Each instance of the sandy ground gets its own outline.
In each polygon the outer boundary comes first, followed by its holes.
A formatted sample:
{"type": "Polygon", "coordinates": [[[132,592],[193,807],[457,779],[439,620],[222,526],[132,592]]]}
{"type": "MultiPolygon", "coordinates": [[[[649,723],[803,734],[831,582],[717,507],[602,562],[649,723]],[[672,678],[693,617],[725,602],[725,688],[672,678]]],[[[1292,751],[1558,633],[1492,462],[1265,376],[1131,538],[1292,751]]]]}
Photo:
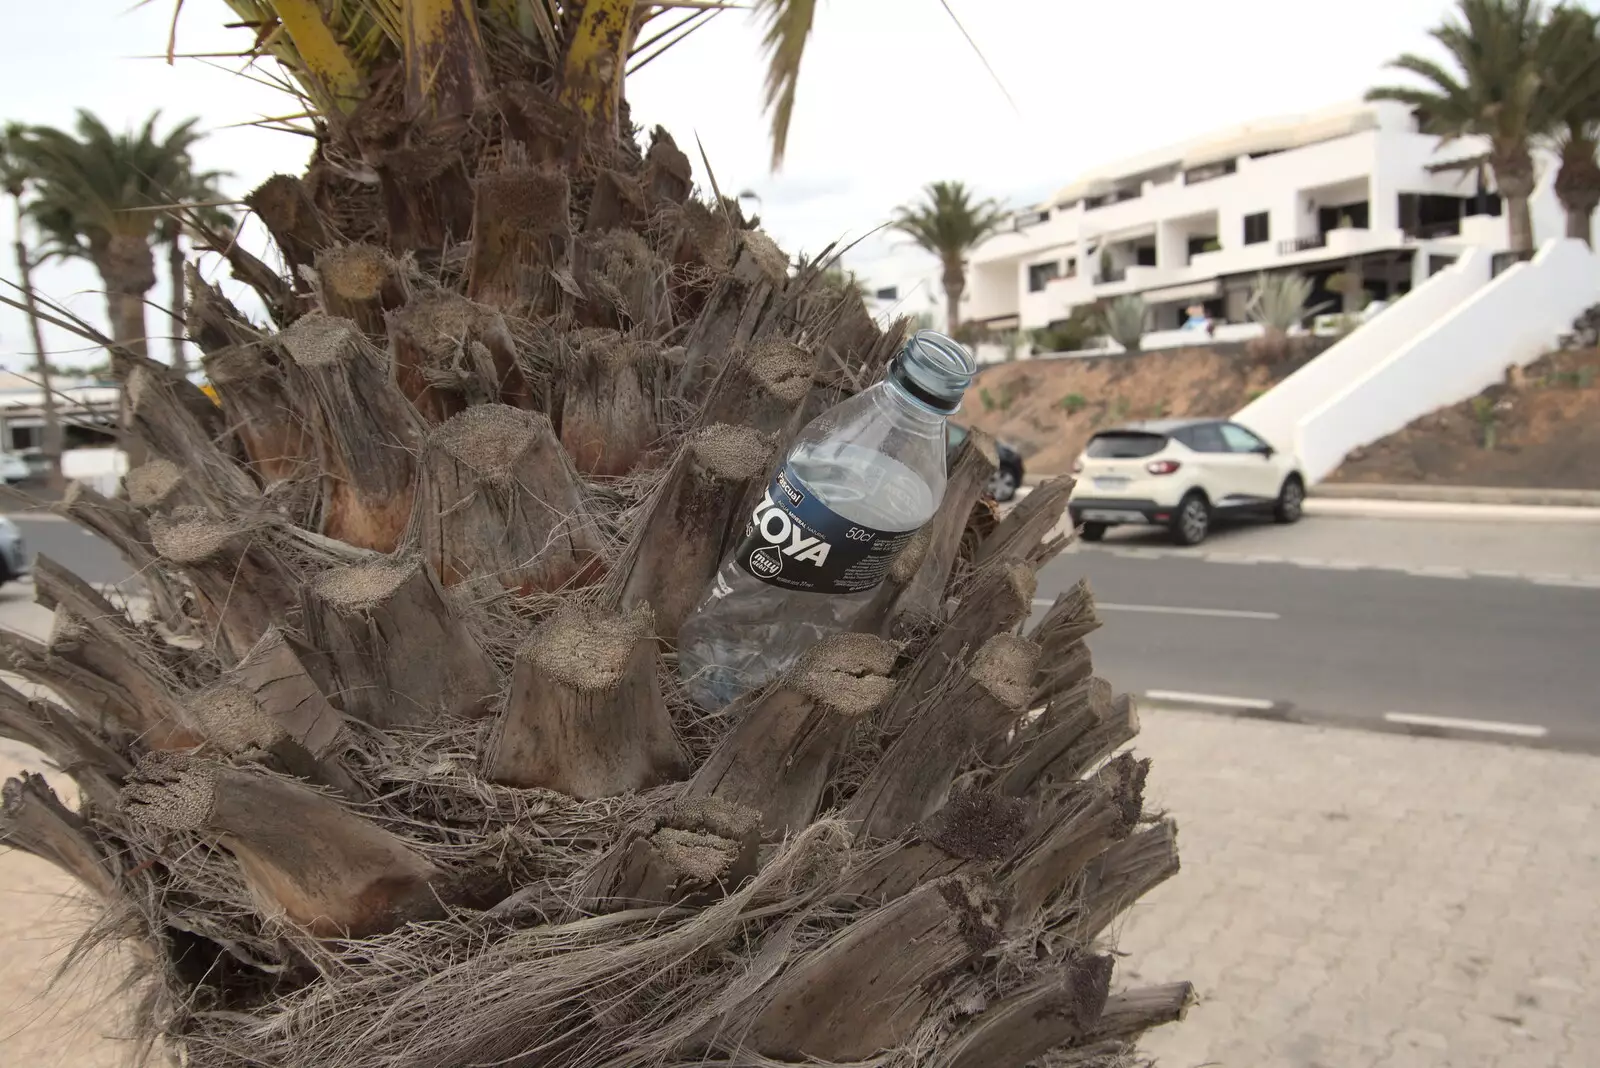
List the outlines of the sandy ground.
{"type": "MultiPolygon", "coordinates": [[[[126,1063],[129,1045],[105,1037],[114,1031],[126,1000],[117,994],[125,965],[100,951],[86,966],[76,966],[57,978],[70,949],[92,915],[75,882],[51,864],[15,850],[0,850],[0,953],[4,978],[0,985],[0,1066],[7,1068],[105,1068],[126,1063]]],[[[43,767],[41,759],[26,747],[0,741],[0,779],[43,767]]],[[[59,776],[51,776],[53,786],[66,797],[72,787],[59,776]]]]}
{"type": "MultiPolygon", "coordinates": [[[[93,916],[93,907],[74,880],[49,863],[22,852],[0,847],[0,996],[0,1068],[109,1068],[129,1062],[132,1046],[106,1037],[119,1032],[118,1022],[129,999],[118,991],[128,969],[125,963],[103,951],[60,974],[72,946],[93,916]]],[[[51,615],[33,603],[32,584],[10,584],[0,594],[0,625],[40,638],[49,629],[51,615]]],[[[43,772],[66,803],[76,805],[71,779],[47,771],[42,758],[29,747],[0,739],[0,782],[25,770],[43,772]]],[[[25,686],[19,678],[6,677],[14,685],[25,686]]]]}

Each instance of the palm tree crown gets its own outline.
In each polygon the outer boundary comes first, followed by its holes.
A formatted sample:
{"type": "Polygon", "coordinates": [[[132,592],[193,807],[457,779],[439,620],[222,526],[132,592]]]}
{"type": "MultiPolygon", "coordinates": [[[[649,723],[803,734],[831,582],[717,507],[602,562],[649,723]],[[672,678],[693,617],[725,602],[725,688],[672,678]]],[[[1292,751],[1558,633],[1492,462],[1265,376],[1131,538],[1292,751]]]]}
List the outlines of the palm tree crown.
{"type": "Polygon", "coordinates": [[[1551,12],[1540,47],[1544,60],[1543,126],[1561,160],[1554,188],[1567,214],[1566,235],[1591,242],[1591,217],[1600,200],[1600,164],[1595,160],[1600,147],[1600,20],[1592,13],[1576,7],[1560,7],[1551,12]]]}
{"type": "Polygon", "coordinates": [[[979,200],[964,183],[938,181],[925,186],[922,202],[897,208],[892,226],[929,252],[939,257],[942,265],[949,327],[953,330],[959,325],[959,302],[965,287],[965,259],[970,250],[994,232],[1007,215],[1004,208],[994,199],[979,200]]]}
{"type": "Polygon", "coordinates": [[[54,255],[81,256],[94,263],[106,288],[114,339],[130,351],[143,354],[145,344],[143,297],[157,282],[151,244],[164,215],[159,209],[183,199],[194,181],[190,149],[201,137],[192,118],[159,135],[156,114],[136,132],[113,133],[95,115],[80,111],[75,134],[49,127],[29,127],[19,141],[15,151],[32,176],[33,196],[28,211],[50,239],[46,250],[54,255]]]}
{"type": "Polygon", "coordinates": [[[1508,199],[1512,250],[1527,253],[1533,249],[1528,199],[1536,182],[1530,147],[1543,122],[1541,41],[1546,13],[1540,0],[1458,0],[1457,16],[1429,32],[1449,55],[1454,71],[1433,60],[1408,52],[1390,65],[1417,76],[1424,86],[1378,86],[1367,93],[1367,99],[1399,101],[1417,109],[1423,129],[1447,140],[1477,135],[1489,140],[1489,158],[1501,193],[1508,199]]]}

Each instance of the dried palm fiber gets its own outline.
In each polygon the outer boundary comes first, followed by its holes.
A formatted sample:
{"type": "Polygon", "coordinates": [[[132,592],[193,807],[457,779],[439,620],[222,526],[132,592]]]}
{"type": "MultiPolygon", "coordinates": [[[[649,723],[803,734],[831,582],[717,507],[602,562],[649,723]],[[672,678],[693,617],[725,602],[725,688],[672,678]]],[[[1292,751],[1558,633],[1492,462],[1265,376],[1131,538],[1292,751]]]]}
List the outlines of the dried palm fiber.
{"type": "Polygon", "coordinates": [[[157,365],[141,364],[134,427],[152,446],[123,503],[77,493],[66,513],[109,535],[159,585],[159,626],[127,615],[55,568],[38,589],[58,615],[50,641],[0,636],[3,665],[47,692],[0,691],[0,733],[35,747],[82,788],[76,812],[34,776],[7,782],[0,835],[75,874],[105,909],[96,937],[132,941],[144,993],[130,1019],[151,1052],[200,1068],[460,1068],[483,1064],[592,1068],[720,1064],[987,1065],[1127,1063],[1141,1031],[1182,1014],[1188,984],[1119,990],[1107,936],[1117,916],[1178,867],[1173,826],[1142,808],[1147,763],[1119,752],[1138,730],[1135,709],[1092,675],[1082,642],[1096,622],[1087,588],[1069,590],[1036,630],[1027,628],[1037,568],[1059,550],[1060,487],[1012,521],[967,528],[984,457],[974,455],[935,529],[887,586],[863,632],[825,640],[787,675],[716,716],[692,708],[677,685],[671,639],[775,460],[804,418],[875,381],[905,330],[874,325],[857,296],[821,284],[817,264],[797,268],[727,200],[692,196],[690,161],[663,130],[641,145],[612,131],[619,114],[585,78],[604,49],[601,0],[542,30],[549,7],[442,5],[405,48],[380,24],[336,25],[355,76],[264,32],[317,107],[325,135],[305,176],[276,176],[249,199],[293,273],[280,280],[231,247],[235,271],[263,291],[274,322],[253,324],[214,287],[194,286],[189,321],[219,394],[220,411],[157,365]]]}

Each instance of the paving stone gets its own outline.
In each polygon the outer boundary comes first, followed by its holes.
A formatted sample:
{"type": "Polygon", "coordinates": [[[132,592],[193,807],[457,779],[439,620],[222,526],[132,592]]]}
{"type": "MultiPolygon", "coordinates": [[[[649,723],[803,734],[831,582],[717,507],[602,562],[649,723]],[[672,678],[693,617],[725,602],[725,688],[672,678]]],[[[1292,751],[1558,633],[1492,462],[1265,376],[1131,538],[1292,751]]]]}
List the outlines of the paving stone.
{"type": "Polygon", "coordinates": [[[1179,819],[1183,870],[1152,894],[1121,931],[1124,977],[1137,968],[1141,984],[1189,977],[1206,998],[1182,1024],[1148,1035],[1145,1049],[1165,1068],[1210,1064],[1248,1068],[1581,1068],[1600,1063],[1600,907],[1600,758],[1532,749],[1303,727],[1154,709],[1142,715],[1139,755],[1154,757],[1151,798],[1179,819]],[[1141,966],[1147,950],[1151,961],[1183,971],[1141,966]]]}

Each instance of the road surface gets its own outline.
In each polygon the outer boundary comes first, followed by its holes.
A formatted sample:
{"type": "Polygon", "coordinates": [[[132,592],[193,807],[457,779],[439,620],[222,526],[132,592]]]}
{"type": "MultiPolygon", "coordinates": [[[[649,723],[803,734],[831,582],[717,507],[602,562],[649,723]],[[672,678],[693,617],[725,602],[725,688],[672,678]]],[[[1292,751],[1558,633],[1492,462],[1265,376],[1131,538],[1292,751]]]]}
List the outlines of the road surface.
{"type": "Polygon", "coordinates": [[[1103,550],[1066,554],[1042,572],[1036,612],[1080,577],[1088,577],[1105,623],[1089,640],[1096,673],[1128,692],[1152,695],[1168,704],[1243,709],[1263,714],[1284,710],[1375,725],[1450,726],[1457,719],[1489,736],[1538,740],[1564,747],[1600,750],[1600,588],[1546,584],[1515,578],[1421,575],[1381,569],[1348,570],[1280,563],[1237,564],[1177,556],[1132,558],[1103,550]]]}
{"type": "MultiPolygon", "coordinates": [[[[1221,531],[1198,550],[1172,550],[1154,536],[1118,532],[1102,546],[1076,546],[1041,572],[1037,612],[1081,576],[1089,578],[1106,624],[1089,639],[1097,672],[1123,690],[1194,708],[1219,707],[1389,727],[1465,720],[1488,737],[1600,752],[1600,526],[1338,519],[1308,520],[1294,527],[1260,526],[1221,531]]],[[[121,581],[128,571],[110,547],[65,521],[13,516],[31,545],[97,583],[121,581]]]]}

